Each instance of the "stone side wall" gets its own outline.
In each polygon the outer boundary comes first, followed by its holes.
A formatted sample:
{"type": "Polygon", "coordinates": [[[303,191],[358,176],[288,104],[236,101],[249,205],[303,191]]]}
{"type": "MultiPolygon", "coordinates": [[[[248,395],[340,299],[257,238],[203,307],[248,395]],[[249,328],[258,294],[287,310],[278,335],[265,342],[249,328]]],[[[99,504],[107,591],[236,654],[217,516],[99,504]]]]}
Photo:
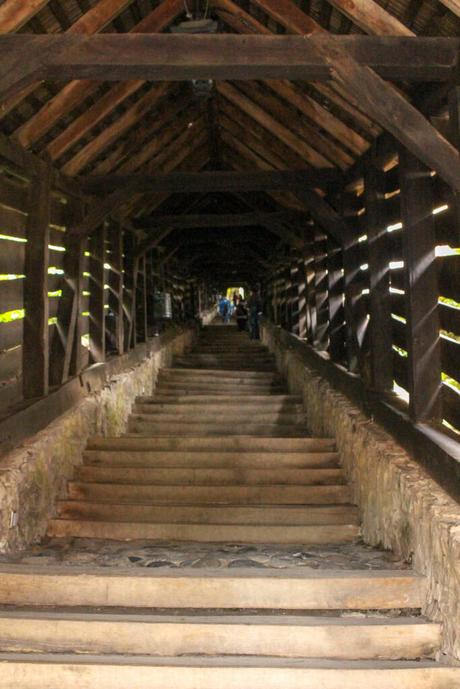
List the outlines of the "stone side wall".
{"type": "Polygon", "coordinates": [[[173,355],[182,353],[192,347],[197,330],[191,328],[186,330],[169,332],[138,348],[146,356],[133,356],[136,352],[117,358],[101,367],[105,374],[97,376],[97,367],[90,369],[80,377],[80,383],[85,392],[77,404],[23,444],[0,459],[0,552],[17,550],[39,540],[44,535],[57,498],[64,491],[66,482],[73,474],[75,466],[81,463],[83,450],[90,435],[119,435],[124,432],[132,405],[137,395],[150,395],[154,389],[160,368],[170,365],[173,355]]]}
{"type": "Polygon", "coordinates": [[[303,361],[298,354],[282,345],[280,341],[280,329],[266,323],[262,328],[262,340],[276,356],[279,369],[288,382],[290,393],[302,395],[309,429],[312,435],[335,437],[342,464],[353,489],[354,500],[361,510],[363,540],[369,544],[393,550],[396,555],[412,563],[415,570],[426,576],[428,581],[427,594],[423,611],[429,618],[443,623],[443,653],[453,662],[460,664],[460,507],[394,439],[383,428],[366,416],[346,397],[338,392],[303,361]]]}

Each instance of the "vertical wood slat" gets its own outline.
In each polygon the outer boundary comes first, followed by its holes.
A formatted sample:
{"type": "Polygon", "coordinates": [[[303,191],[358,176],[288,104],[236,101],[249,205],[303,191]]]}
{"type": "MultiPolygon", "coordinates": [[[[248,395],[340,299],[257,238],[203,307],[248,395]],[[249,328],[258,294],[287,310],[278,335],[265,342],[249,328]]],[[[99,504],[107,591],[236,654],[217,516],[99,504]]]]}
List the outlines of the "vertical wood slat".
{"type": "Polygon", "coordinates": [[[105,249],[106,227],[102,226],[92,234],[90,248],[90,271],[91,276],[90,285],[89,312],[90,311],[89,327],[90,341],[90,357],[91,363],[100,363],[105,361],[105,342],[106,338],[105,327],[105,293],[104,289],[105,279],[105,270],[104,266],[106,257],[105,249]]]}
{"type": "MultiPolygon", "coordinates": [[[[458,85],[451,89],[448,97],[449,113],[449,137],[452,144],[460,151],[460,86],[458,85]]],[[[455,236],[457,240],[456,246],[460,246],[460,193],[452,190],[454,210],[455,236]]]]}
{"type": "Polygon", "coordinates": [[[356,212],[354,203],[355,197],[344,192],[341,197],[342,216],[349,226],[350,230],[349,235],[344,242],[342,259],[344,272],[344,288],[345,300],[344,305],[347,361],[348,369],[352,372],[357,372],[359,368],[360,353],[359,348],[357,303],[356,284],[360,269],[360,260],[358,238],[357,233],[352,224],[356,219],[356,212]]]}
{"type": "Polygon", "coordinates": [[[344,327],[343,292],[342,265],[342,258],[340,248],[332,238],[328,236],[327,243],[328,298],[329,320],[329,352],[331,360],[336,361],[343,361],[345,353],[344,341],[345,331],[344,327]]]}
{"type": "Polygon", "coordinates": [[[390,296],[390,268],[389,236],[386,230],[385,213],[385,173],[377,167],[376,161],[372,158],[366,167],[364,175],[364,196],[366,211],[366,230],[368,245],[369,285],[369,311],[370,319],[368,324],[370,340],[370,374],[372,388],[380,393],[392,390],[393,384],[393,361],[390,296]]]}
{"type": "Polygon", "coordinates": [[[410,414],[413,421],[418,422],[439,419],[441,415],[441,358],[439,329],[438,286],[435,252],[436,241],[435,228],[432,212],[433,204],[430,171],[406,149],[400,148],[399,158],[402,220],[403,224],[403,251],[405,280],[408,358],[409,374],[410,414]]]}
{"type": "Polygon", "coordinates": [[[326,267],[326,236],[321,228],[315,227],[314,235],[315,237],[314,251],[315,279],[314,284],[316,303],[316,316],[317,320],[316,327],[316,337],[313,345],[320,351],[327,350],[329,345],[329,335],[328,331],[329,327],[328,312],[328,279],[326,267]]]}
{"type": "Polygon", "coordinates": [[[120,355],[124,353],[124,323],[123,300],[123,231],[122,225],[117,223],[111,230],[111,241],[112,253],[110,263],[113,269],[111,273],[111,288],[114,299],[115,337],[116,352],[120,355]]]}
{"type": "Polygon", "coordinates": [[[82,239],[75,235],[65,236],[66,250],[63,262],[64,275],[61,285],[62,292],[59,302],[57,314],[58,326],[55,330],[50,351],[50,383],[58,386],[67,380],[71,372],[72,361],[74,354],[74,347],[80,348],[80,341],[77,337],[77,324],[81,307],[82,271],[82,239]]]}
{"type": "Polygon", "coordinates": [[[23,322],[23,394],[26,399],[47,395],[49,388],[49,327],[48,323],[49,313],[48,284],[49,250],[49,228],[51,204],[51,187],[53,179],[53,173],[50,165],[44,165],[39,175],[31,178],[28,199],[28,215],[26,227],[26,239],[24,270],[26,277],[24,284],[24,302],[25,316],[23,322]]]}
{"type": "Polygon", "coordinates": [[[297,283],[298,297],[298,336],[303,339],[307,338],[308,322],[307,287],[306,280],[307,280],[306,271],[305,260],[303,257],[298,263],[297,283]]]}

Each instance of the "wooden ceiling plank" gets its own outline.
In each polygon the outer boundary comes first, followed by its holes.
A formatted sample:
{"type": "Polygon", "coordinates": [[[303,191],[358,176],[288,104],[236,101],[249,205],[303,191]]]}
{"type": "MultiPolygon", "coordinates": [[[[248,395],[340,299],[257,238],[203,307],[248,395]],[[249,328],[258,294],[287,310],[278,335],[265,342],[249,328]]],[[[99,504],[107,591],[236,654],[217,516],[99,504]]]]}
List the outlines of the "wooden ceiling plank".
{"type": "Polygon", "coordinates": [[[369,142],[316,101],[300,91],[296,87],[294,83],[284,80],[270,80],[263,82],[268,86],[280,97],[284,99],[299,110],[315,124],[319,126],[325,130],[338,141],[348,148],[353,154],[360,155],[368,148],[369,142]]]}
{"type": "Polygon", "coordinates": [[[460,1],[458,0],[439,0],[441,3],[458,17],[460,17],[460,1]]]}
{"type": "Polygon", "coordinates": [[[130,156],[120,167],[117,172],[120,174],[128,174],[133,173],[156,156],[162,154],[167,147],[175,142],[178,138],[182,136],[181,141],[186,140],[187,136],[194,135],[197,130],[202,124],[202,119],[197,118],[198,112],[195,110],[186,112],[182,117],[177,119],[168,127],[163,129],[161,133],[154,136],[151,141],[143,146],[137,155],[130,156]],[[186,126],[190,120],[193,121],[193,132],[186,126]]]}
{"type": "Polygon", "coordinates": [[[378,35],[387,35],[414,36],[415,34],[403,23],[385,9],[374,0],[328,0],[332,6],[351,20],[366,33],[378,35]]]}
{"type": "Polygon", "coordinates": [[[295,133],[299,138],[308,142],[314,149],[328,160],[332,165],[336,165],[343,170],[353,164],[354,158],[344,149],[335,142],[315,129],[286,104],[285,100],[280,100],[274,92],[259,84],[250,84],[245,82],[238,85],[239,89],[252,101],[281,122],[289,122],[291,132],[295,133]]]}
{"type": "MultiPolygon", "coordinates": [[[[249,14],[243,10],[231,0],[211,0],[212,4],[220,19],[237,32],[243,34],[254,34],[271,35],[272,33],[267,27],[256,20],[249,14]]],[[[315,90],[325,96],[335,105],[353,118],[359,126],[371,136],[379,135],[380,129],[365,115],[359,109],[356,105],[349,102],[346,98],[339,94],[335,94],[334,88],[326,84],[320,82],[312,84],[315,90]]],[[[325,118],[326,122],[330,118],[325,118]]]]}
{"type": "Polygon", "coordinates": [[[251,141],[252,146],[256,145],[261,147],[266,151],[276,156],[278,160],[284,162],[278,167],[290,169],[305,169],[305,162],[302,157],[298,155],[264,128],[253,120],[234,105],[226,101],[222,101],[220,105],[220,110],[222,117],[222,126],[227,129],[236,136],[245,138],[245,140],[251,141]]]}
{"type": "Polygon", "coordinates": [[[0,7],[0,33],[6,33],[18,31],[23,26],[48,4],[48,0],[28,0],[25,2],[18,2],[18,0],[6,0],[0,7]]]}
{"type": "Polygon", "coordinates": [[[239,107],[248,115],[258,122],[283,142],[295,152],[301,155],[307,163],[315,167],[333,167],[330,162],[301,139],[286,126],[274,118],[261,107],[249,99],[229,83],[222,82],[217,85],[217,90],[222,96],[239,107]]]}
{"type": "MultiPolygon", "coordinates": [[[[311,38],[318,51],[331,66],[334,83],[338,83],[356,98],[367,114],[389,132],[430,168],[435,170],[442,178],[456,190],[460,192],[460,154],[431,124],[419,111],[403,98],[399,92],[367,66],[360,65],[350,55],[348,50],[336,45],[329,50],[329,40],[326,45],[319,29],[313,31],[311,38]]],[[[305,33],[304,13],[290,0],[254,0],[255,4],[277,19],[287,28],[296,32],[305,33]]],[[[456,63],[458,68],[458,57],[456,63]]]]}
{"type": "MultiPolygon", "coordinates": [[[[67,114],[76,107],[91,93],[96,91],[100,84],[92,84],[92,88],[88,88],[88,82],[84,80],[77,80],[69,84],[48,102],[15,133],[22,145],[27,147],[38,140],[52,128],[61,117],[67,114]]],[[[125,0],[101,0],[93,9],[88,11],[69,31],[73,33],[81,33],[90,34],[101,30],[118,13],[117,8],[127,4],[125,0]],[[108,14],[111,5],[112,15],[108,14]]],[[[183,5],[182,0],[164,0],[161,4],[153,10],[137,25],[132,29],[132,33],[159,33],[169,26],[176,17],[183,12],[183,5]]],[[[6,107],[0,111],[0,115],[5,114],[11,110],[6,107]]]]}
{"type": "Polygon", "coordinates": [[[144,128],[136,130],[132,133],[118,145],[114,147],[106,158],[105,158],[93,168],[91,175],[104,175],[109,174],[120,167],[125,162],[134,157],[143,150],[153,137],[161,137],[163,133],[162,130],[172,122],[174,127],[176,117],[182,117],[182,112],[189,103],[189,100],[176,99],[173,103],[159,113],[155,113],[155,117],[152,123],[144,128]]]}
{"type": "Polygon", "coordinates": [[[129,81],[118,84],[96,101],[94,105],[88,109],[73,121],[65,130],[49,143],[46,150],[54,162],[61,157],[67,150],[71,148],[94,127],[112,112],[121,103],[141,88],[144,83],[141,79],[133,81],[129,81]]]}
{"type": "Polygon", "coordinates": [[[141,118],[147,114],[167,93],[170,86],[166,83],[161,83],[156,85],[143,96],[110,125],[101,131],[99,135],[93,138],[68,161],[62,168],[62,172],[69,176],[74,176],[83,170],[105,150],[108,146],[112,144],[125,132],[134,125],[141,118]]]}

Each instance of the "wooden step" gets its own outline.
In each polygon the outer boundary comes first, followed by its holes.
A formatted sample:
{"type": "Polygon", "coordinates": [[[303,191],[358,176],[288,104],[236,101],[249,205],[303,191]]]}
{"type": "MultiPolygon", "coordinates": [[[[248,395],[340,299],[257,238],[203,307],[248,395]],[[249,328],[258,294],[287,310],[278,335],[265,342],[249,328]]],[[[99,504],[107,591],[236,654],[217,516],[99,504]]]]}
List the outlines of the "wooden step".
{"type": "Polygon", "coordinates": [[[154,397],[138,396],[135,401],[140,404],[162,405],[166,404],[203,405],[218,405],[222,406],[233,405],[245,405],[247,409],[252,404],[262,405],[266,408],[278,408],[285,405],[300,404],[302,400],[300,397],[282,394],[274,395],[237,395],[225,396],[208,394],[195,395],[188,394],[181,397],[175,394],[159,396],[157,393],[154,397]]]}
{"type": "Polygon", "coordinates": [[[195,609],[338,610],[419,609],[425,596],[426,580],[410,571],[402,570],[344,571],[300,569],[243,569],[221,570],[184,568],[176,569],[144,569],[56,567],[37,567],[1,564],[0,569],[0,605],[45,606],[78,606],[195,609]]]}
{"type": "Polygon", "coordinates": [[[213,437],[175,438],[166,436],[162,437],[134,437],[130,436],[114,437],[108,437],[94,436],[89,438],[86,449],[93,450],[204,450],[214,450],[220,452],[232,451],[249,452],[253,451],[276,452],[330,452],[336,450],[335,441],[329,438],[313,438],[309,437],[295,438],[264,438],[240,436],[225,436],[213,437]]]}
{"type": "MultiPolygon", "coordinates": [[[[221,424],[234,425],[247,424],[248,416],[247,410],[233,409],[224,409],[206,408],[193,412],[188,409],[182,412],[172,412],[167,409],[153,409],[147,405],[134,405],[130,418],[136,421],[160,423],[167,422],[186,424],[221,424]]],[[[252,408],[250,416],[251,423],[261,425],[270,424],[293,425],[305,422],[303,411],[298,406],[288,410],[274,411],[252,408]]]]}
{"type": "Polygon", "coordinates": [[[159,370],[159,378],[179,377],[188,379],[195,378],[201,378],[209,376],[215,379],[223,380],[227,379],[231,380],[235,379],[252,380],[271,380],[274,378],[281,380],[280,374],[276,372],[244,371],[235,370],[231,369],[227,370],[216,371],[212,369],[202,369],[164,368],[159,370]]]}
{"type": "Polygon", "coordinates": [[[32,652],[117,654],[161,656],[210,655],[251,655],[294,658],[365,659],[412,659],[433,657],[440,645],[440,625],[415,617],[394,618],[376,617],[358,618],[281,615],[175,615],[49,612],[29,611],[0,612],[0,652],[32,652]]]}
{"type": "Polygon", "coordinates": [[[229,435],[238,435],[272,437],[303,437],[306,433],[305,424],[285,424],[277,423],[267,424],[249,423],[241,423],[237,425],[225,422],[215,423],[211,421],[202,423],[197,422],[186,424],[167,421],[163,422],[147,419],[139,419],[134,416],[130,416],[128,422],[128,433],[143,435],[200,436],[219,436],[225,433],[229,435]]]}
{"type": "Polygon", "coordinates": [[[136,523],[109,521],[98,521],[53,519],[49,521],[47,533],[49,537],[62,537],[85,538],[124,541],[131,540],[168,541],[206,543],[223,543],[236,542],[254,544],[292,544],[307,545],[347,543],[356,541],[360,533],[359,525],[316,525],[312,526],[268,525],[247,525],[172,523],[136,523]]]}
{"type": "Polygon", "coordinates": [[[143,483],[150,484],[189,485],[202,484],[219,486],[238,483],[253,485],[269,485],[273,484],[298,485],[327,485],[344,483],[343,474],[340,468],[326,469],[300,469],[296,468],[262,469],[220,468],[213,467],[197,469],[171,466],[167,468],[135,467],[125,466],[113,467],[81,466],[76,469],[75,479],[79,481],[124,484],[134,484],[143,483]]]}
{"type": "Polygon", "coordinates": [[[273,404],[255,403],[249,406],[237,403],[234,403],[232,399],[228,400],[224,398],[224,403],[219,402],[195,404],[191,403],[177,404],[173,402],[147,402],[143,403],[137,402],[133,407],[133,413],[142,414],[153,414],[166,413],[178,415],[203,415],[201,414],[229,415],[242,414],[247,418],[248,413],[266,414],[273,415],[291,414],[295,413],[304,415],[303,408],[300,404],[286,402],[273,404]]]}
{"type": "Polygon", "coordinates": [[[218,505],[196,506],[183,504],[151,505],[122,504],[111,502],[104,503],[64,500],[57,503],[57,516],[64,519],[102,520],[122,522],[173,523],[230,524],[260,525],[267,524],[307,526],[308,525],[359,524],[358,508],[350,505],[310,505],[306,507],[298,506],[222,506],[218,505]]]}
{"type": "Polygon", "coordinates": [[[373,687],[380,689],[453,689],[460,686],[460,668],[447,667],[432,661],[339,661],[257,658],[219,656],[214,658],[154,658],[146,656],[87,656],[50,654],[46,655],[14,654],[1,654],[3,689],[77,689],[176,689],[240,689],[248,687],[255,689],[366,689],[373,687]]]}
{"type": "Polygon", "coordinates": [[[192,450],[186,451],[165,451],[85,450],[83,457],[84,465],[162,467],[189,467],[202,468],[206,467],[236,469],[240,468],[249,469],[275,468],[283,471],[284,467],[305,469],[312,468],[336,468],[338,464],[338,454],[334,452],[287,452],[283,453],[273,452],[245,452],[192,450]]]}
{"type": "Polygon", "coordinates": [[[224,394],[230,396],[234,393],[238,395],[250,394],[253,395],[276,394],[282,394],[286,391],[281,383],[271,383],[247,382],[243,383],[233,382],[230,383],[217,381],[186,381],[182,380],[172,381],[159,381],[155,393],[155,397],[159,394],[167,392],[179,395],[184,394],[195,394],[199,393],[212,394],[224,394]]]}
{"type": "Polygon", "coordinates": [[[204,386],[167,385],[157,388],[155,392],[155,399],[159,401],[178,397],[183,398],[186,396],[196,399],[200,396],[205,397],[214,396],[219,396],[227,399],[233,401],[244,396],[251,397],[265,395],[267,398],[271,396],[277,397],[284,396],[286,391],[283,386],[268,388],[241,386],[231,390],[215,385],[204,386]]]}
{"type": "Polygon", "coordinates": [[[122,485],[110,483],[85,483],[71,480],[68,484],[68,497],[72,499],[98,501],[118,501],[134,503],[164,502],[198,504],[264,505],[273,504],[280,505],[295,504],[299,505],[316,504],[347,504],[351,502],[351,489],[346,485],[306,486],[269,485],[265,486],[251,486],[239,484],[221,486],[203,485],[150,485],[142,484],[122,485]]]}

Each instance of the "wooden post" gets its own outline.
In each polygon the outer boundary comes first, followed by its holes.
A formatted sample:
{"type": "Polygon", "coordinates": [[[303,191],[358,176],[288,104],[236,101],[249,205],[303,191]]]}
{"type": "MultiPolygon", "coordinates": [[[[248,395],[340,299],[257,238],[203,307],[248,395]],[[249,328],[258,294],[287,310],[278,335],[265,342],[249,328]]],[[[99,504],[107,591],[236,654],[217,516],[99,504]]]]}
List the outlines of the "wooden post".
{"type": "Polygon", "coordinates": [[[113,306],[115,321],[115,340],[117,353],[120,355],[124,353],[124,321],[123,298],[123,230],[121,223],[111,228],[111,241],[112,253],[110,263],[112,267],[111,276],[111,287],[114,306],[113,306]]]}
{"type": "Polygon", "coordinates": [[[352,231],[350,219],[356,220],[356,212],[354,204],[354,196],[343,194],[341,198],[342,214],[345,221],[350,223],[350,235],[344,244],[342,257],[344,274],[344,286],[345,300],[344,304],[345,320],[346,345],[348,369],[352,372],[357,372],[359,369],[359,361],[360,355],[359,351],[358,320],[356,290],[356,282],[359,275],[360,267],[360,260],[358,238],[358,233],[352,231]]]}
{"type": "Polygon", "coordinates": [[[342,268],[342,257],[340,248],[332,238],[328,236],[327,241],[327,268],[329,324],[329,353],[332,361],[343,361],[345,352],[344,341],[345,334],[344,321],[344,311],[343,306],[344,298],[342,268]]]}
{"type": "Polygon", "coordinates": [[[52,169],[50,165],[43,165],[39,175],[31,178],[29,187],[28,206],[24,271],[26,276],[24,283],[24,305],[25,315],[23,325],[23,394],[26,399],[47,395],[49,388],[49,310],[48,287],[49,249],[49,228],[51,201],[52,169]]]}
{"type": "Polygon", "coordinates": [[[328,331],[329,325],[328,302],[328,284],[326,264],[326,236],[320,228],[316,227],[315,232],[314,257],[315,271],[315,295],[317,320],[316,327],[316,335],[314,345],[318,350],[327,350],[329,345],[329,338],[328,331]]]}
{"type": "Polygon", "coordinates": [[[384,201],[385,185],[385,175],[382,169],[378,169],[374,154],[366,167],[364,175],[366,218],[366,230],[368,246],[369,286],[369,311],[370,319],[368,324],[370,339],[370,374],[372,388],[379,392],[391,391],[393,386],[393,361],[392,340],[389,267],[390,258],[388,234],[386,228],[384,201]]]}
{"type": "Polygon", "coordinates": [[[106,231],[104,226],[92,233],[90,245],[90,273],[91,277],[90,288],[89,308],[90,314],[89,330],[90,338],[90,359],[91,363],[100,363],[105,361],[105,292],[104,288],[105,280],[105,270],[104,266],[106,257],[105,246],[106,231]]]}
{"type": "Polygon", "coordinates": [[[75,349],[80,347],[80,341],[77,337],[79,319],[81,308],[82,256],[82,238],[70,235],[65,237],[66,245],[66,250],[63,263],[64,275],[61,285],[62,293],[59,302],[57,317],[58,323],[51,343],[50,356],[50,385],[59,385],[66,381],[71,373],[72,363],[75,359],[75,349]]]}
{"type": "Polygon", "coordinates": [[[424,422],[441,418],[441,358],[440,345],[437,272],[435,254],[436,239],[432,210],[433,206],[430,171],[406,149],[400,148],[399,160],[402,220],[403,226],[403,249],[405,280],[408,360],[409,374],[410,414],[414,422],[424,422]]]}
{"type": "MultiPolygon", "coordinates": [[[[449,137],[453,145],[460,151],[460,86],[457,85],[450,91],[448,99],[449,109],[449,137]]],[[[457,246],[460,245],[460,193],[452,188],[454,208],[454,215],[456,228],[457,246]]]]}
{"type": "Polygon", "coordinates": [[[305,263],[306,269],[306,291],[308,315],[308,320],[307,339],[312,346],[316,341],[317,323],[317,310],[315,292],[315,278],[316,274],[314,256],[314,241],[309,244],[310,253],[305,263]]]}
{"type": "Polygon", "coordinates": [[[303,257],[298,263],[297,283],[298,297],[298,334],[300,338],[305,339],[307,335],[308,319],[306,273],[305,260],[303,257]]]}

